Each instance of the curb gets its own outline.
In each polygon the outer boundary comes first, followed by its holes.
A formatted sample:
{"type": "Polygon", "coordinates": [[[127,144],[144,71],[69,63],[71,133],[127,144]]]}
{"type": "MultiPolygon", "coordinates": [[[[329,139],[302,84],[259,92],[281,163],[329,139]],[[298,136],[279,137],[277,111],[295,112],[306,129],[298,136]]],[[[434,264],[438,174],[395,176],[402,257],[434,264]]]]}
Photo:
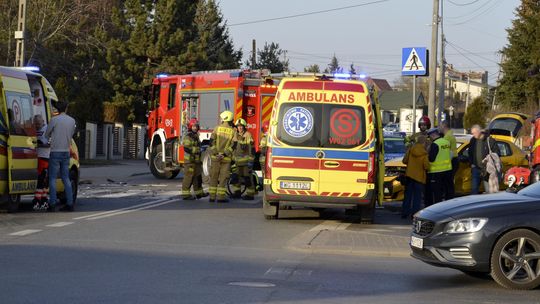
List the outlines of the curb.
{"type": "MultiPolygon", "coordinates": [[[[354,242],[340,246],[329,246],[325,244],[316,244],[322,233],[335,233],[337,231],[325,230],[320,230],[318,231],[307,231],[296,236],[288,242],[285,248],[289,250],[306,253],[319,254],[330,254],[356,256],[375,256],[382,257],[405,258],[409,258],[411,253],[408,247],[400,248],[399,249],[379,246],[375,247],[369,247],[353,246],[354,242]]],[[[394,240],[394,238],[398,238],[407,243],[408,238],[391,236],[380,234],[344,230],[337,233],[344,233],[357,236],[361,235],[367,238],[373,237],[371,238],[394,240]]],[[[377,240],[371,240],[374,242],[377,240]]]]}

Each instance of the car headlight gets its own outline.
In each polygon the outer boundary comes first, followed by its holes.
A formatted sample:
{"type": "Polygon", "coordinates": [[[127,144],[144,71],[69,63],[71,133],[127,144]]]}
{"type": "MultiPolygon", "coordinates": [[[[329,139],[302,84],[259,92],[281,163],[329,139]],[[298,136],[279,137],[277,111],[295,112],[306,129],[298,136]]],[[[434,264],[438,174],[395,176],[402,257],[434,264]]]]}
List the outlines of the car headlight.
{"type": "Polygon", "coordinates": [[[453,221],[448,223],[445,228],[445,233],[465,233],[476,232],[482,229],[489,220],[486,218],[468,218],[466,219],[462,219],[453,221]]]}

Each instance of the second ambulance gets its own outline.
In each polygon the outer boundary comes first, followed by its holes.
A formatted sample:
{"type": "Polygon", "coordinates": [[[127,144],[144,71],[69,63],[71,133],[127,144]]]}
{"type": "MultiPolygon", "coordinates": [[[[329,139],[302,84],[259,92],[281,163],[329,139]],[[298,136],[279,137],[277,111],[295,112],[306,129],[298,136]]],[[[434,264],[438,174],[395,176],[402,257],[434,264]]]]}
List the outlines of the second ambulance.
{"type": "Polygon", "coordinates": [[[360,214],[362,222],[372,222],[376,202],[382,202],[384,170],[384,151],[380,113],[376,93],[362,81],[331,78],[323,75],[309,78],[294,77],[284,78],[280,83],[272,112],[268,140],[267,158],[264,174],[263,212],[267,219],[277,218],[283,206],[298,206],[309,207],[319,211],[329,208],[344,208],[360,214]]]}

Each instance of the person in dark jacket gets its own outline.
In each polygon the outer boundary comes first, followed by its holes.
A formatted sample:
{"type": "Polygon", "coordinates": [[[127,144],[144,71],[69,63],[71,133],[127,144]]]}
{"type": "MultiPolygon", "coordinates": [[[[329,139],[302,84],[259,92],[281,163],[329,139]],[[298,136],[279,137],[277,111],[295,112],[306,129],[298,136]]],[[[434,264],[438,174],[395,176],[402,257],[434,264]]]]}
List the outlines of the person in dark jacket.
{"type": "Polygon", "coordinates": [[[469,161],[471,165],[471,175],[472,185],[471,194],[478,194],[480,183],[484,180],[484,189],[488,188],[487,180],[486,179],[487,175],[485,163],[483,161],[490,152],[490,150],[500,156],[500,152],[496,141],[490,137],[488,132],[482,131],[480,125],[474,125],[471,129],[471,133],[473,137],[470,142],[468,153],[469,161]]]}

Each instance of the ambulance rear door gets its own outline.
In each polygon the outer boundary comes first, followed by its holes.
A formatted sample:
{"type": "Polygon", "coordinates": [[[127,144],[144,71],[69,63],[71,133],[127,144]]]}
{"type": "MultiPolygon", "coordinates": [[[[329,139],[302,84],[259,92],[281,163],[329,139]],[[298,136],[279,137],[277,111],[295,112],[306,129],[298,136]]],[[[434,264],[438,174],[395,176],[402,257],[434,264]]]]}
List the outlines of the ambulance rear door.
{"type": "Polygon", "coordinates": [[[35,190],[37,182],[37,142],[36,131],[33,125],[33,102],[26,73],[12,70],[9,72],[2,71],[2,90],[5,97],[5,102],[2,102],[2,113],[6,113],[7,118],[2,114],[2,131],[7,125],[7,131],[9,134],[7,138],[8,173],[9,187],[9,194],[20,194],[31,193],[35,190]]]}

